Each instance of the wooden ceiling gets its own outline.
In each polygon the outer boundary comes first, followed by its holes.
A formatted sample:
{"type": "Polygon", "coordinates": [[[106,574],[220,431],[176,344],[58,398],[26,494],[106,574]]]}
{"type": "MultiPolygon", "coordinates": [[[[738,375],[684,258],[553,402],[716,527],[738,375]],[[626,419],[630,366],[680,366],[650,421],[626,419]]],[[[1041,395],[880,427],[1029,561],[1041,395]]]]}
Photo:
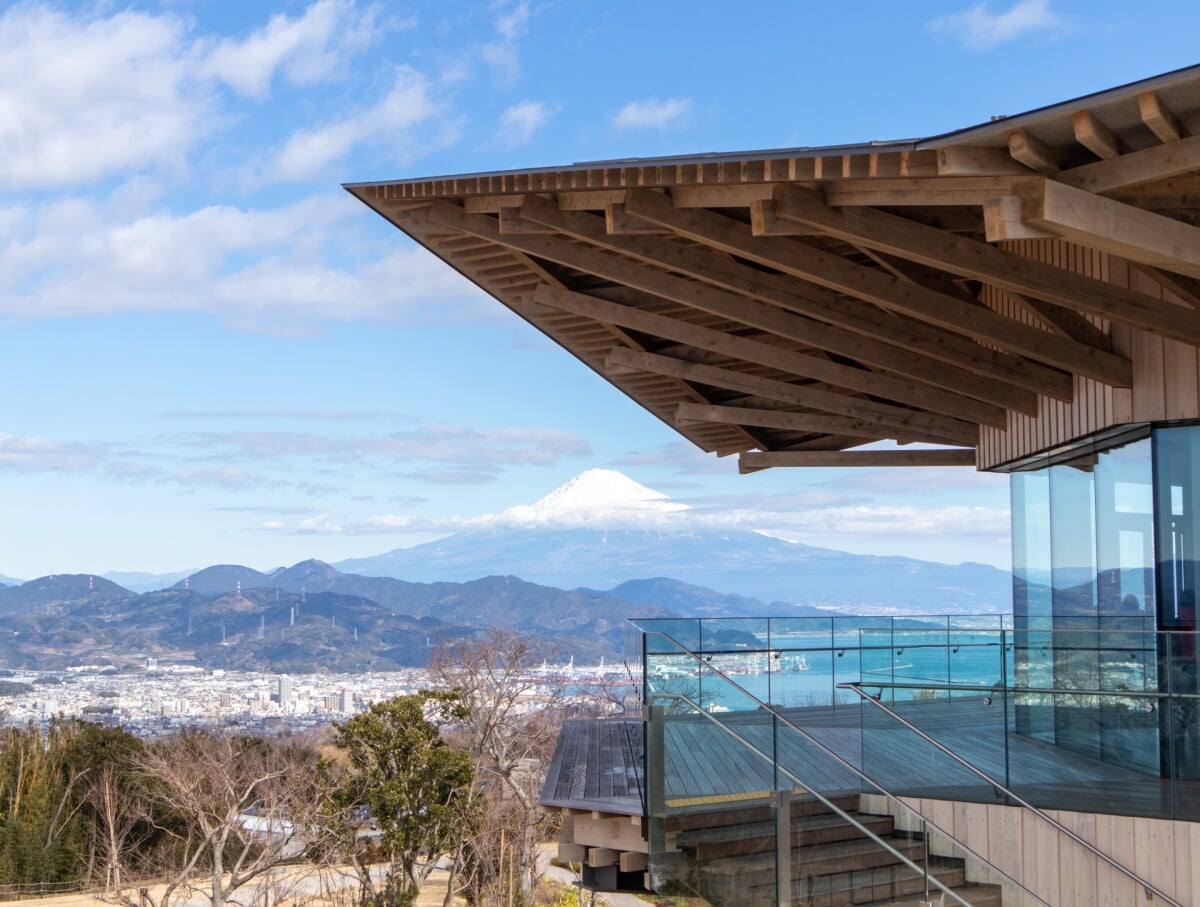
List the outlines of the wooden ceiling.
{"type": "Polygon", "coordinates": [[[349,191],[704,450],[739,457],[743,472],[781,465],[975,465],[980,426],[1007,427],[1009,412],[1037,416],[1040,399],[1071,400],[1079,375],[1120,389],[1132,383],[1132,360],[1113,343],[1113,324],[1200,346],[1200,66],[924,141],[614,162],[455,177],[347,185],[349,191]],[[1165,290],[1157,295],[1135,291],[1077,263],[1119,256],[1165,290]],[[852,449],[884,439],[919,447],[864,451],[852,449]]]}

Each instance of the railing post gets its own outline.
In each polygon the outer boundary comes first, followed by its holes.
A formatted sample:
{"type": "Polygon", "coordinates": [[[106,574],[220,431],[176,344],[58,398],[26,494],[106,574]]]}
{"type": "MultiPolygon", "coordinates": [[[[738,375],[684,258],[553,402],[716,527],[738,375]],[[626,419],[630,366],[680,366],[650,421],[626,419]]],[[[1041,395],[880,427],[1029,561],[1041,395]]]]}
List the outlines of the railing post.
{"type": "Polygon", "coordinates": [[[791,789],[777,789],[771,793],[771,805],[775,814],[776,872],[776,907],[791,907],[791,858],[792,854],[790,809],[791,789]]]}
{"type": "Polygon", "coordinates": [[[665,781],[664,706],[651,704],[648,707],[646,764],[646,781],[649,816],[661,818],[665,815],[665,781]]]}

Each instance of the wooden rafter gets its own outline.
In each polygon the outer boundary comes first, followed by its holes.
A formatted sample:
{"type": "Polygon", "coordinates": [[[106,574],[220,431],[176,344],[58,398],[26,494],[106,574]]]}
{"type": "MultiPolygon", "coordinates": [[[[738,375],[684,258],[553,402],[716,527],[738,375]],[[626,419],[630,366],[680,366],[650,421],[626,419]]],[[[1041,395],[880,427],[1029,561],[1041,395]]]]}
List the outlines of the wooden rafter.
{"type": "Polygon", "coordinates": [[[614,347],[605,359],[608,370],[630,369],[649,372],[693,382],[875,423],[880,427],[880,434],[922,434],[938,438],[942,443],[973,444],[977,439],[979,426],[965,421],[876,402],[868,399],[791,383],[658,354],[614,347]]]}
{"type": "Polygon", "coordinates": [[[606,276],[685,304],[694,305],[798,341],[823,344],[832,351],[888,369],[901,368],[929,383],[958,388],[964,369],[991,380],[977,380],[975,389],[981,398],[1019,409],[1033,405],[1033,399],[996,385],[995,381],[1069,400],[1070,382],[1060,373],[1020,358],[987,349],[958,335],[908,319],[897,319],[864,302],[843,299],[820,287],[809,290],[785,278],[705,254],[705,250],[649,237],[630,238],[606,234],[602,219],[590,214],[561,212],[542,199],[530,197],[522,208],[522,217],[600,247],[623,254],[655,269],[651,272],[635,266],[604,262],[606,276]],[[711,284],[712,289],[663,273],[658,269],[674,271],[711,284]],[[778,309],[806,317],[800,321],[778,309]]]}
{"type": "Polygon", "coordinates": [[[547,306],[600,320],[653,336],[716,352],[733,359],[766,366],[788,373],[953,417],[963,421],[971,421],[1003,428],[1007,426],[1006,411],[1002,408],[895,376],[881,374],[840,364],[818,356],[807,355],[769,343],[703,327],[595,297],[542,285],[533,293],[532,300],[547,306]]]}
{"type": "MultiPolygon", "coordinates": [[[[777,216],[820,226],[828,232],[988,283],[1006,291],[1107,317],[1190,343],[1200,343],[1200,321],[1194,314],[1148,296],[964,237],[949,236],[884,212],[860,209],[834,210],[823,203],[818,195],[793,187],[782,187],[776,200],[777,216]]],[[[1043,180],[1039,185],[1066,188],[1043,180]]],[[[1096,350],[1095,355],[1110,355],[1096,350]]]]}
{"type": "Polygon", "coordinates": [[[1091,111],[1085,109],[1075,112],[1072,117],[1072,125],[1076,141],[1103,160],[1114,158],[1120,156],[1121,148],[1119,140],[1107,126],[1093,115],[1091,111]]]}
{"type": "MultiPolygon", "coordinates": [[[[518,250],[501,247],[488,243],[488,247],[494,252],[512,257],[529,267],[529,277],[536,283],[564,288],[564,284],[540,263],[518,250]]],[[[740,427],[732,427],[733,438],[740,438],[740,442],[733,446],[726,443],[711,445],[699,444],[721,455],[726,455],[757,446],[760,440],[740,427]]],[[[623,328],[612,323],[594,322],[599,330],[632,350],[643,350],[641,344],[623,328]]],[[[413,235],[419,237],[427,233],[429,220],[426,210],[405,213],[406,229],[413,235]]],[[[680,397],[699,402],[706,402],[704,398],[690,386],[680,382],[680,397]]],[[[543,324],[542,328],[567,346],[566,338],[561,332],[543,324]]],[[[513,307],[527,317],[521,296],[513,307]]],[[[480,238],[461,234],[457,239],[460,243],[465,238],[477,243],[480,238]]],[[[579,337],[578,328],[572,328],[570,336],[579,337]]]]}
{"type": "Polygon", "coordinates": [[[976,466],[976,450],[951,448],[946,449],[891,450],[795,451],[754,451],[742,453],[739,458],[739,471],[744,474],[775,467],[834,467],[867,468],[913,466],[939,467],[976,466]]]}
{"type": "Polygon", "coordinates": [[[1179,141],[1183,135],[1183,131],[1177,118],[1163,103],[1154,91],[1146,91],[1138,94],[1139,111],[1143,122],[1162,142],[1166,143],[1179,141]]]}
{"type": "Polygon", "coordinates": [[[999,346],[1054,367],[1082,374],[1116,386],[1128,386],[1131,379],[1130,362],[1114,354],[1064,341],[1045,331],[1013,320],[990,310],[974,306],[950,296],[906,283],[893,276],[857,264],[801,243],[781,238],[753,238],[742,224],[712,212],[673,209],[669,201],[656,193],[630,189],[626,199],[627,210],[670,227],[679,234],[827,287],[999,346]]]}
{"type": "Polygon", "coordinates": [[[1047,175],[1056,173],[1061,169],[1057,152],[1036,136],[1024,129],[1015,129],[1008,136],[1009,153],[1017,161],[1032,170],[1047,175]]]}
{"type": "Polygon", "coordinates": [[[677,423],[694,421],[758,427],[817,434],[841,435],[870,440],[880,440],[889,436],[887,432],[882,432],[878,424],[846,417],[816,413],[801,413],[737,406],[709,405],[682,403],[677,407],[676,418],[677,423]]]}
{"type": "Polygon", "coordinates": [[[1153,181],[1187,174],[1200,168],[1200,136],[1193,136],[1178,141],[1130,152],[1114,158],[1084,165],[1063,171],[1054,178],[1059,182],[1095,193],[1102,194],[1153,181]]]}
{"type": "MultiPolygon", "coordinates": [[[[1070,240],[1148,265],[1200,278],[1200,228],[1081,190],[1046,180],[1038,192],[1022,198],[1023,221],[1070,240]]],[[[1185,339],[1195,343],[1200,337],[1200,321],[1195,312],[1164,305],[1175,316],[1182,315],[1195,326],[1195,332],[1185,339]]]]}

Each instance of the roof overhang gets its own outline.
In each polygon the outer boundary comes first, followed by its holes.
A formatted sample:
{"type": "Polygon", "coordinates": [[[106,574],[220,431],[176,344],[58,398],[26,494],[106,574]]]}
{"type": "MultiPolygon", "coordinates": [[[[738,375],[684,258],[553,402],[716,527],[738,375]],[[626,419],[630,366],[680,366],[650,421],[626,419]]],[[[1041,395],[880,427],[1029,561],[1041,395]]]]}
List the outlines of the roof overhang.
{"type": "Polygon", "coordinates": [[[864,145],[601,162],[564,167],[348,185],[350,192],[701,448],[722,455],[739,453],[743,472],[779,465],[974,465],[981,428],[1005,429],[1012,413],[1037,416],[1040,400],[1072,400],[1081,378],[1120,388],[1132,384],[1131,354],[1115,325],[1200,347],[1200,67],[1195,67],[935,138],[864,145]],[[1082,256],[1108,256],[1140,271],[1155,290],[1132,289],[1078,264],[1082,256]],[[882,439],[916,447],[863,451],[853,449],[882,439]]]}

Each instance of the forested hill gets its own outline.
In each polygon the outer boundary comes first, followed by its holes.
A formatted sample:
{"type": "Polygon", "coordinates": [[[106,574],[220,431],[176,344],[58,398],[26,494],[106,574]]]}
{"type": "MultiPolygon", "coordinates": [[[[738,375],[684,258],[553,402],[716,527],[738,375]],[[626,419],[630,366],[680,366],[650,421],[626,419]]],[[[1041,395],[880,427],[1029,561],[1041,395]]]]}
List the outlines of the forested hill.
{"type": "Polygon", "coordinates": [[[668,614],[668,610],[649,604],[636,604],[599,592],[562,590],[528,583],[514,577],[487,577],[467,583],[407,583],[394,579],[347,576],[318,561],[308,561],[268,575],[235,564],[208,568],[167,589],[137,594],[100,578],[81,574],[39,578],[19,586],[0,588],[0,668],[51,669],[86,663],[136,664],[148,657],[218,668],[288,672],[386,670],[425,663],[430,648],[442,640],[477,637],[496,625],[547,638],[565,658],[590,659],[616,656],[622,649],[626,617],[668,614]]]}

